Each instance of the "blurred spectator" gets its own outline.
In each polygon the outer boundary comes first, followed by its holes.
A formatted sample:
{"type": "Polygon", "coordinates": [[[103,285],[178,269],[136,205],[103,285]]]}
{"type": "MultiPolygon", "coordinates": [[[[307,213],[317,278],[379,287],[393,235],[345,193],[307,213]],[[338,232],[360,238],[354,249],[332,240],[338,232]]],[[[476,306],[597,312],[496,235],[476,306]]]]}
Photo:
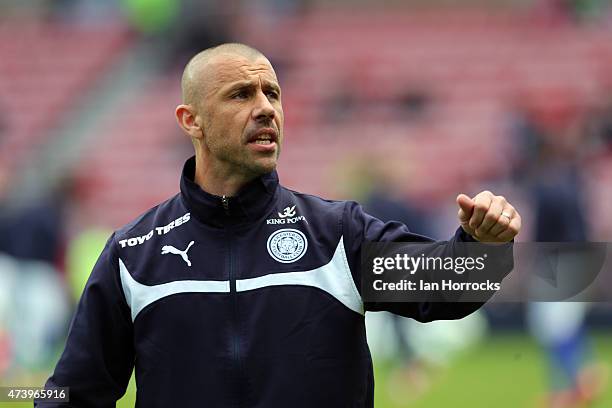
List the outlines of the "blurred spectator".
{"type": "MultiPolygon", "coordinates": [[[[549,372],[551,379],[550,408],[570,407],[579,405],[580,395],[578,377],[584,363],[587,342],[584,322],[587,306],[583,303],[557,303],[535,302],[528,305],[528,314],[531,329],[537,339],[546,350],[550,364],[549,372]]],[[[539,176],[533,188],[533,201],[535,208],[535,240],[545,242],[585,241],[587,236],[584,214],[584,207],[580,201],[582,195],[580,191],[577,168],[568,163],[560,162],[548,156],[540,169],[539,176]]]]}
{"type": "MultiPolygon", "coordinates": [[[[60,258],[63,239],[64,205],[69,196],[68,184],[65,184],[46,200],[42,199],[22,208],[14,208],[1,214],[0,233],[2,240],[0,244],[0,367],[14,376],[29,372],[45,369],[54,357],[55,348],[62,339],[69,312],[64,286],[57,269],[54,267],[60,258]]],[[[8,185],[7,176],[0,173],[0,206],[8,185]]]]}
{"type": "MultiPolygon", "coordinates": [[[[578,302],[531,302],[527,309],[529,326],[532,333],[546,351],[549,362],[550,388],[547,404],[550,408],[581,407],[594,399],[600,387],[596,370],[589,360],[592,354],[585,324],[588,304],[578,302]]],[[[535,218],[535,240],[541,242],[578,242],[587,241],[589,234],[585,217],[586,208],[582,200],[585,195],[581,188],[584,183],[581,179],[579,160],[582,143],[579,138],[567,138],[563,141],[573,140],[575,144],[567,146],[552,138],[542,139],[532,145],[537,147],[534,153],[538,160],[532,164],[533,178],[531,192],[535,218]]]]}
{"type": "Polygon", "coordinates": [[[68,312],[64,288],[58,273],[52,265],[57,261],[61,246],[61,226],[64,219],[61,215],[61,206],[51,200],[47,202],[42,201],[23,209],[10,209],[6,201],[10,176],[0,167],[0,377],[14,376],[38,370],[44,370],[54,357],[53,353],[58,341],[62,339],[68,312]]]}
{"type": "Polygon", "coordinates": [[[61,262],[63,246],[63,227],[65,223],[65,208],[71,194],[71,187],[69,183],[63,183],[47,197],[38,198],[19,208],[13,208],[6,217],[5,233],[10,239],[4,244],[3,249],[5,253],[18,259],[42,261],[54,266],[61,262]]]}
{"type": "Polygon", "coordinates": [[[535,210],[535,240],[541,242],[567,242],[586,241],[588,236],[587,223],[585,219],[586,207],[582,201],[584,196],[581,187],[583,183],[577,164],[555,161],[541,167],[532,191],[535,210]]]}

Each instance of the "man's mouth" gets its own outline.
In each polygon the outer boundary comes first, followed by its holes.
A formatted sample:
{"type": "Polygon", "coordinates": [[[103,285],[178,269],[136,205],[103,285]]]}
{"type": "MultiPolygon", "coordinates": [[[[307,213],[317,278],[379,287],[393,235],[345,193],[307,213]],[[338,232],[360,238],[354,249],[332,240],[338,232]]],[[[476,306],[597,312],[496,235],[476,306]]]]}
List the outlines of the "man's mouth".
{"type": "Polygon", "coordinates": [[[276,143],[278,139],[276,130],[272,128],[262,128],[254,133],[248,140],[248,143],[253,143],[259,145],[269,145],[273,143],[276,143]]]}

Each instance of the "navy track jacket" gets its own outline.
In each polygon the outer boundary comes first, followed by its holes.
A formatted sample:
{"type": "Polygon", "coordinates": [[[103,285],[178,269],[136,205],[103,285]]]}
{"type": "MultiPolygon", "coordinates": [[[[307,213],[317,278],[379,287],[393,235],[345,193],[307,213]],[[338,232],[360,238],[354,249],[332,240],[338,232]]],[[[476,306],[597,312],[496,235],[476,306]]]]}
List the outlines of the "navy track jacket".
{"type": "MultiPolygon", "coordinates": [[[[189,159],[183,170],[180,193],[149,211],[111,236],[96,264],[86,286],[71,326],[65,349],[46,387],[70,386],[70,403],[37,403],[45,407],[114,407],[117,400],[124,394],[134,366],[137,386],[137,407],[372,407],[374,384],[372,362],[366,339],[364,311],[386,310],[421,321],[462,318],[480,307],[481,303],[408,303],[364,304],[360,295],[360,247],[364,241],[424,241],[428,239],[411,233],[405,225],[394,222],[384,223],[365,213],[355,202],[331,201],[289,190],[280,185],[275,171],[248,184],[236,197],[222,198],[208,194],[194,183],[195,159],[189,159]]],[[[453,240],[468,241],[472,239],[459,228],[453,240]]]]}

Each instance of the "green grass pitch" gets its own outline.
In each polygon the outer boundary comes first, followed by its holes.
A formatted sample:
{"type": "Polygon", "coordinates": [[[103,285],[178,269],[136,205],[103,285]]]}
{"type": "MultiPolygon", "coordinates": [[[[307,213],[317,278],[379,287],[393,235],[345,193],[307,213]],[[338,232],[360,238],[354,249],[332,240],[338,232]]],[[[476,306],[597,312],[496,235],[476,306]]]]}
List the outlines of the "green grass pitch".
{"type": "MultiPolygon", "coordinates": [[[[375,392],[376,408],[442,408],[446,407],[463,408],[516,408],[541,407],[547,384],[547,368],[544,356],[531,338],[523,334],[497,335],[488,337],[475,346],[459,355],[448,367],[429,371],[429,386],[419,397],[415,396],[414,386],[408,383],[394,382],[394,387],[389,386],[393,366],[389,363],[375,362],[375,373],[376,383],[375,392]]],[[[595,354],[599,361],[612,367],[612,332],[592,335],[595,354]]],[[[599,400],[588,408],[612,408],[612,382],[609,381],[606,389],[599,400]]],[[[132,377],[128,391],[118,403],[117,408],[134,408],[135,396],[135,385],[132,377]]],[[[31,407],[32,403],[0,403],[0,407],[14,408],[23,407],[31,407]]]]}

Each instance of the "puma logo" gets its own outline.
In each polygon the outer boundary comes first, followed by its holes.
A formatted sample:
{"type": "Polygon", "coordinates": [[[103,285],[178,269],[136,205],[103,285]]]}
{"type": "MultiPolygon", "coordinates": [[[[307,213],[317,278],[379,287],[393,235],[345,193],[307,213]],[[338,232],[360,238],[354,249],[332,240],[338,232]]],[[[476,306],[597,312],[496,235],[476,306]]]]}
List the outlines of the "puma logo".
{"type": "Polygon", "coordinates": [[[191,266],[191,262],[188,258],[187,253],[190,248],[194,243],[194,241],[191,241],[188,245],[186,249],[182,251],[174,247],[175,246],[167,245],[163,246],[161,252],[162,255],[170,253],[171,254],[180,255],[189,267],[191,266]]]}
{"type": "Polygon", "coordinates": [[[282,218],[291,217],[295,216],[296,212],[295,211],[295,204],[294,206],[285,208],[283,213],[278,212],[279,217],[282,218]]]}

